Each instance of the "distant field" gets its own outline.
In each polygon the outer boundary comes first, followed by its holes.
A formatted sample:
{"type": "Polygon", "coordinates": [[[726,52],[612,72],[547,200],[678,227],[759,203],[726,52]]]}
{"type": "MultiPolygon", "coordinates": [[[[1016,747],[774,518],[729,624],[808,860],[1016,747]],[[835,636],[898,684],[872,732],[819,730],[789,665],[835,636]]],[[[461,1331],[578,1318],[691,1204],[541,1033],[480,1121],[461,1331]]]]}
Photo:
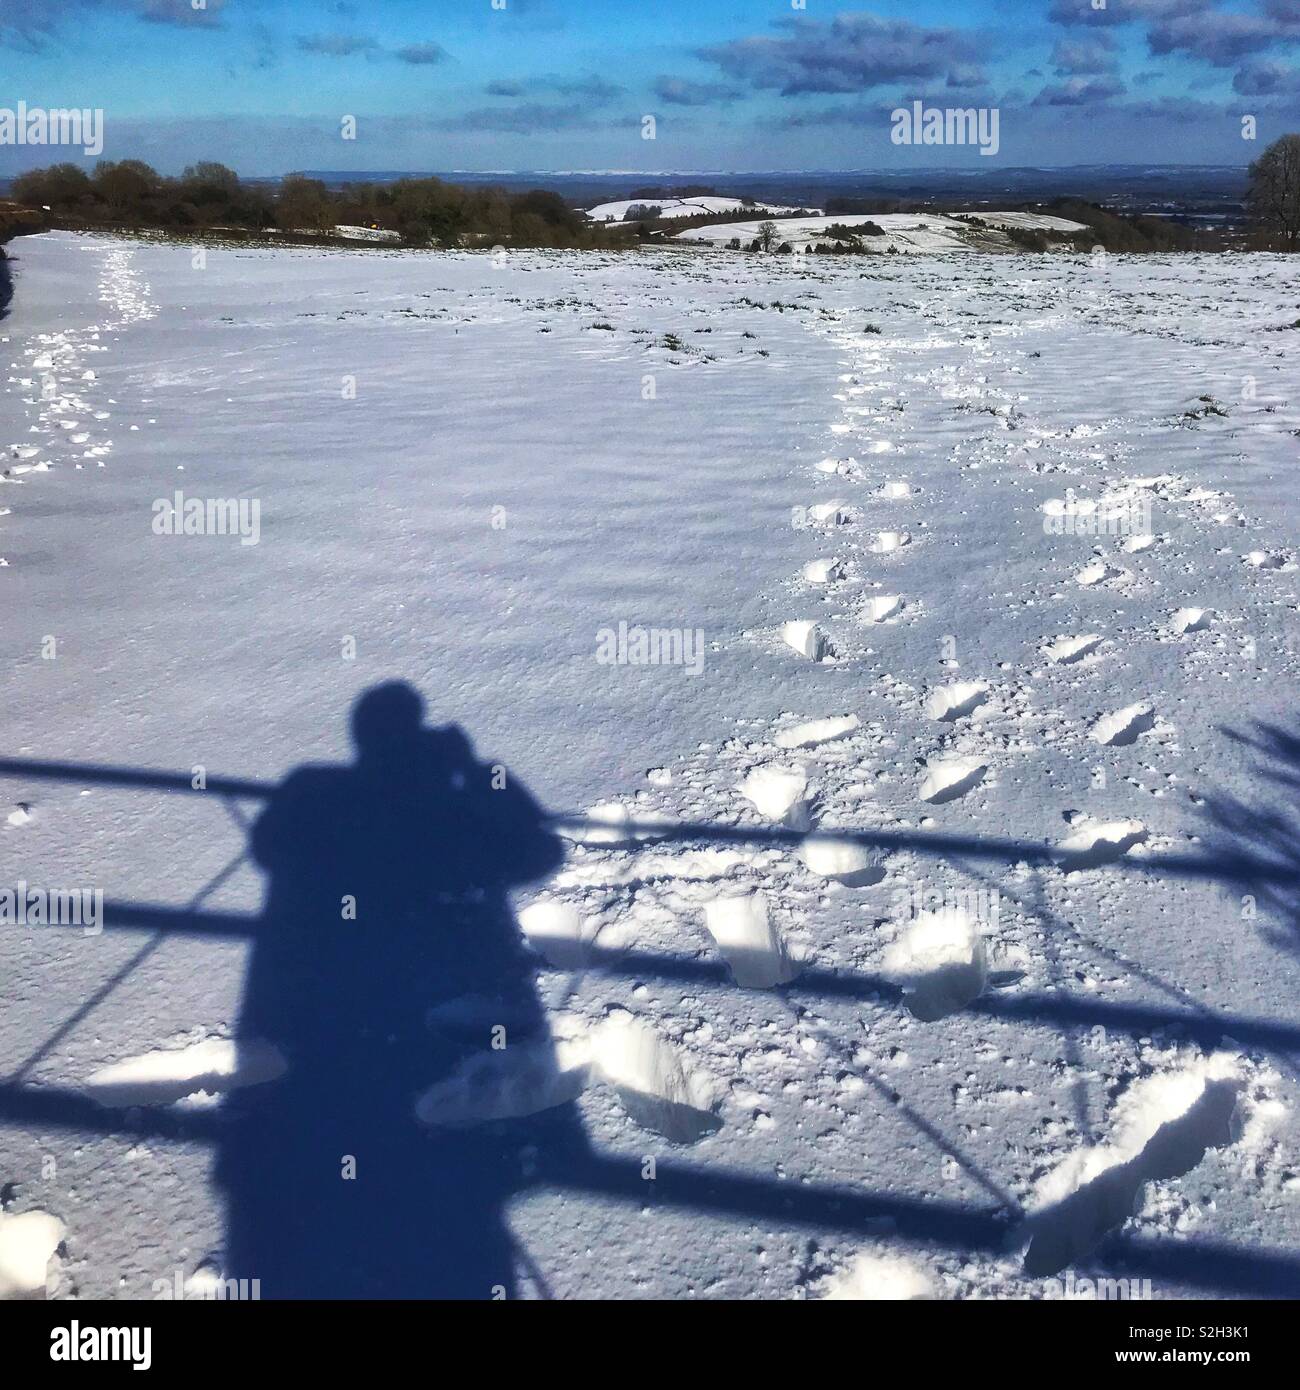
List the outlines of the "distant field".
{"type": "MultiPolygon", "coordinates": [[[[1013,249],[1014,244],[1008,237],[977,232],[972,225],[945,214],[910,214],[834,215],[783,219],[775,223],[778,243],[789,242],[795,250],[835,245],[837,239],[828,235],[829,228],[836,226],[851,228],[873,225],[882,229],[884,236],[862,234],[861,241],[865,249],[904,253],[963,251],[986,249],[1013,249]]],[[[993,228],[1014,228],[1068,233],[1087,230],[1082,224],[1043,214],[981,211],[973,215],[993,228]]],[[[723,244],[737,238],[745,248],[756,238],[765,219],[759,218],[687,229],[677,234],[677,240],[723,244]]]]}

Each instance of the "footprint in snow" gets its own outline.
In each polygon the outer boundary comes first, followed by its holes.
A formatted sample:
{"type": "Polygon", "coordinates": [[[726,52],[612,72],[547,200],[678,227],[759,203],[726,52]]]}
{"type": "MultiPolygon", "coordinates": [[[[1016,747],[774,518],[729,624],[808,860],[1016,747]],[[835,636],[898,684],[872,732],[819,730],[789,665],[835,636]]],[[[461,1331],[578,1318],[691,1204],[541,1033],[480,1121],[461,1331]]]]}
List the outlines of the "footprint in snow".
{"type": "Polygon", "coordinates": [[[851,524],[852,514],[845,502],[839,500],[835,500],[807,507],[806,514],[809,520],[813,525],[825,527],[836,527],[851,524]]]}
{"type": "Polygon", "coordinates": [[[865,887],[881,882],[885,876],[885,865],[865,846],[849,838],[837,838],[830,832],[819,832],[804,840],[799,849],[799,857],[811,873],[820,877],[833,879],[849,887],[865,887]]]}
{"type": "Polygon", "coordinates": [[[1028,1239],[1023,1272],[1033,1278],[1050,1276],[1085,1257],[1107,1235],[1134,1215],[1145,1183],[1182,1177],[1198,1165],[1207,1151],[1232,1143],[1238,1102],[1245,1085],[1240,1059],[1222,1053],[1181,1069],[1144,1077],[1133,1083],[1115,1106],[1106,1140],[1070,1154],[1036,1184],[1020,1234],[1028,1239]]]}
{"type": "Polygon", "coordinates": [[[900,595],[879,595],[866,600],[859,612],[862,621],[871,624],[893,621],[900,615],[904,607],[904,601],[900,595]]]}
{"type": "Polygon", "coordinates": [[[1171,628],[1176,634],[1194,633],[1208,629],[1214,621],[1214,610],[1205,608],[1188,607],[1176,610],[1171,619],[1171,628]]]}
{"type": "Polygon", "coordinates": [[[976,787],[983,779],[987,770],[987,763],[978,757],[968,756],[935,758],[927,764],[927,770],[918,787],[918,797],[931,804],[943,804],[960,798],[976,787]]]}
{"type": "Polygon", "coordinates": [[[50,1264],[64,1239],[65,1227],[59,1219],[42,1210],[14,1214],[0,1211],[0,1299],[27,1299],[46,1293],[50,1264]]]}
{"type": "Polygon", "coordinates": [[[912,539],[909,532],[885,531],[876,534],[870,545],[870,550],[877,554],[891,554],[910,544],[912,539]]]}
{"type": "Polygon", "coordinates": [[[1130,849],[1148,840],[1148,832],[1140,820],[1131,819],[1088,825],[1069,836],[1058,845],[1060,866],[1065,872],[1095,867],[1116,861],[1126,855],[1130,849]]]}
{"type": "Polygon", "coordinates": [[[1044,653],[1053,664],[1074,664],[1093,652],[1104,639],[1098,634],[1085,634],[1077,636],[1064,636],[1057,639],[1044,648],[1044,653]]]}
{"type": "Polygon", "coordinates": [[[876,495],[882,499],[891,500],[903,500],[911,497],[913,493],[911,485],[905,481],[891,481],[882,485],[876,495]]]}
{"type": "Polygon", "coordinates": [[[787,622],[782,629],[782,640],[801,655],[814,662],[821,662],[833,654],[829,638],[815,621],[802,620],[787,622]]]}
{"type": "Polygon", "coordinates": [[[795,825],[806,820],[808,809],[808,777],[803,767],[789,767],[764,766],[754,768],[736,788],[766,818],[778,824],[795,825]]]}
{"type": "Polygon", "coordinates": [[[884,977],[902,989],[907,1007],[914,1017],[926,1022],[937,1021],[964,1008],[982,994],[988,982],[987,952],[977,922],[961,910],[952,908],[920,913],[900,939],[887,949],[883,963],[884,977]]]}
{"type": "Polygon", "coordinates": [[[802,573],[804,581],[816,585],[827,585],[838,581],[844,577],[846,565],[837,557],[811,561],[804,566],[802,573]]]}
{"type": "Polygon", "coordinates": [[[1125,572],[1100,559],[1091,562],[1075,575],[1075,582],[1082,587],[1091,587],[1122,578],[1125,572]]]}
{"type": "Polygon", "coordinates": [[[614,1010],[591,1035],[591,1065],[594,1078],[612,1087],[622,1106],[637,1124],[676,1143],[690,1144],[720,1130],[722,1122],[715,1112],[717,1102],[710,1080],[691,1065],[687,1057],[648,1024],[623,1010],[614,1010]]]}
{"type": "Polygon", "coordinates": [[[855,713],[803,722],[777,733],[774,741],[781,749],[795,749],[815,746],[845,737],[860,727],[861,721],[855,713]]]}
{"type": "Polygon", "coordinates": [[[744,988],[769,989],[792,980],[798,973],[798,965],[791,957],[780,932],[770,918],[766,901],[759,892],[717,898],[705,904],[705,926],[726,959],[737,984],[744,988]]]}
{"type": "Polygon", "coordinates": [[[1151,730],[1156,724],[1155,710],[1148,702],[1138,702],[1103,716],[1096,721],[1090,731],[1090,738],[1104,746],[1126,746],[1135,743],[1140,735],[1151,730]]]}
{"type": "Polygon", "coordinates": [[[952,722],[971,714],[988,699],[989,685],[982,681],[959,682],[936,688],[930,693],[925,702],[925,713],[930,719],[942,722],[952,722]]]}

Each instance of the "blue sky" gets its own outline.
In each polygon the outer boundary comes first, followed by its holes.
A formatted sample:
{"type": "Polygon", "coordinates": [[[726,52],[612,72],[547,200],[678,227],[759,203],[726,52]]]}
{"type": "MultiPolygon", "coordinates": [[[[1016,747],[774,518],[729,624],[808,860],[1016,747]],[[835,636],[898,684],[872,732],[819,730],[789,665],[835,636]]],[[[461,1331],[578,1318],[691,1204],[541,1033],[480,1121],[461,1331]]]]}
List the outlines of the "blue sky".
{"type": "MultiPolygon", "coordinates": [[[[818,0],[405,0],[0,0],[0,106],[93,107],[105,111],[105,158],[139,157],[170,173],[199,158],[216,158],[247,174],[279,174],[293,169],[640,170],[860,169],[946,164],[1246,163],[1275,135],[1300,128],[1300,0],[882,0],[853,6],[818,0]],[[972,148],[899,146],[890,143],[890,110],[917,100],[939,107],[997,107],[1002,145],[994,160],[972,148]],[[1242,139],[1242,115],[1257,118],[1258,140],[1242,139]],[[343,139],[345,116],[356,119],[356,139],[343,139]],[[646,116],[654,116],[654,140],[643,139],[646,116]]],[[[54,161],[50,149],[0,146],[1,173],[54,161]]]]}

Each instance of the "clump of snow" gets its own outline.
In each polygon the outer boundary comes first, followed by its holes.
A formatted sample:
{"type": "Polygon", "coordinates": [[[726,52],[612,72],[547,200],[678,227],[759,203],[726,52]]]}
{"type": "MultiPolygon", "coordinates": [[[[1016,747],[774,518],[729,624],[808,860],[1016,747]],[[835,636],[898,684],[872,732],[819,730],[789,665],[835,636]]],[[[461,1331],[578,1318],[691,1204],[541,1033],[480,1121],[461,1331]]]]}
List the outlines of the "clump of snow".
{"type": "Polygon", "coordinates": [[[21,1298],[43,1293],[46,1289],[50,1262],[64,1238],[64,1224],[55,1217],[40,1210],[16,1214],[0,1212],[0,1299],[21,1298]]]}
{"type": "Polygon", "coordinates": [[[794,824],[801,820],[806,810],[806,796],[808,789],[807,772],[802,767],[784,768],[773,766],[761,766],[753,769],[738,787],[741,794],[754,805],[763,816],[778,823],[794,824]]]}
{"type": "Polygon", "coordinates": [[[592,1052],[591,1040],[581,1031],[563,1032],[564,1024],[557,1022],[555,1036],[537,1043],[517,1043],[498,1050],[486,1048],[445,1079],[432,1086],[419,1097],[414,1110],[419,1121],[430,1126],[455,1129],[471,1128],[491,1121],[529,1116],[576,1099],[588,1085],[592,1052]]]}
{"type": "Polygon", "coordinates": [[[258,1040],[236,1040],[213,1038],[178,1049],[164,1049],[134,1056],[94,1071],[82,1085],[88,1094],[105,1107],[150,1106],[168,1105],[200,1092],[213,1095],[275,1080],[288,1070],[284,1056],[273,1044],[258,1040]]]}
{"type": "Polygon", "coordinates": [[[909,1009],[920,1021],[936,1021],[962,1009],[983,992],[989,975],[985,945],[977,922],[960,909],[947,908],[918,914],[901,938],[887,949],[883,964],[883,974],[902,989],[909,1009]]]}
{"type": "Polygon", "coordinates": [[[851,1263],[828,1278],[823,1285],[821,1295],[823,1300],[888,1301],[934,1300],[939,1296],[935,1282],[926,1268],[911,1257],[895,1254],[859,1254],[851,1263]]]}
{"type": "Polygon", "coordinates": [[[797,620],[786,623],[782,630],[782,637],[785,643],[801,655],[812,661],[820,662],[831,654],[830,640],[814,620],[797,620]]]}
{"type": "Polygon", "coordinates": [[[727,960],[737,984],[748,988],[767,989],[792,980],[799,971],[788,953],[782,936],[770,919],[767,903],[761,894],[752,893],[741,896],[726,896],[713,899],[705,905],[705,924],[727,960]]]}
{"type": "Polygon", "coordinates": [[[811,872],[821,877],[834,879],[849,886],[864,886],[878,882],[884,877],[884,867],[866,847],[849,838],[838,838],[829,833],[819,832],[804,840],[800,848],[800,858],[811,872]]]}
{"type": "Polygon", "coordinates": [[[596,1076],[614,1089],[623,1107],[638,1124],[676,1143],[690,1144],[720,1129],[712,1083],[648,1023],[625,1010],[616,1009],[597,1028],[591,1038],[591,1059],[596,1076]]]}

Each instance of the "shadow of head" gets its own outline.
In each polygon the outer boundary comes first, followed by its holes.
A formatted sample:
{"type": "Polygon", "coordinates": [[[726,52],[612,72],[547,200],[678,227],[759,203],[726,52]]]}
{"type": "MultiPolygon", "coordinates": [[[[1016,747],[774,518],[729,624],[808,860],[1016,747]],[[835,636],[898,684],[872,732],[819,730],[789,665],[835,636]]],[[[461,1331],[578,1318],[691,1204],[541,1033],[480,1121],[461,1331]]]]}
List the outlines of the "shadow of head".
{"type": "Polygon", "coordinates": [[[357,699],[350,714],[350,729],[358,768],[387,777],[420,777],[430,792],[461,791],[477,764],[471,739],[459,725],[425,727],[426,705],[420,693],[406,681],[390,681],[370,688],[357,699]]]}
{"type": "Polygon", "coordinates": [[[425,715],[425,701],[414,687],[404,681],[392,681],[370,688],[358,698],[351,711],[350,729],[358,763],[365,765],[392,765],[406,759],[421,740],[425,715]]]}

